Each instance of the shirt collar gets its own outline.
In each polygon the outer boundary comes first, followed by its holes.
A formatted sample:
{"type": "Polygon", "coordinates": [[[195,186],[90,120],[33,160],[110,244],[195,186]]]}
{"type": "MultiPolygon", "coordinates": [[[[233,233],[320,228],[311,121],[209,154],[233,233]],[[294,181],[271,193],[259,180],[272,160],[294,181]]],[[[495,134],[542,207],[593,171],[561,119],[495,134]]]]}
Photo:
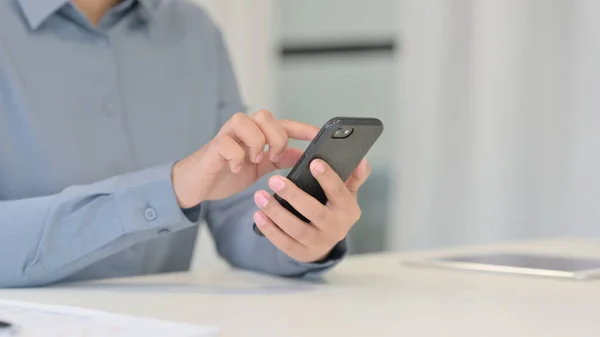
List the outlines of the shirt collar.
{"type": "Polygon", "coordinates": [[[150,12],[154,12],[155,10],[159,8],[159,6],[163,0],[138,0],[144,8],[146,10],[150,12]]]}
{"type": "Polygon", "coordinates": [[[53,14],[70,1],[67,0],[18,0],[22,11],[31,29],[35,30],[47,19],[53,14]]]}
{"type": "MultiPolygon", "coordinates": [[[[69,0],[18,0],[22,11],[31,29],[35,30],[54,13],[70,2],[69,0]]],[[[138,1],[147,13],[152,13],[159,7],[161,0],[138,0],[138,1]]]]}

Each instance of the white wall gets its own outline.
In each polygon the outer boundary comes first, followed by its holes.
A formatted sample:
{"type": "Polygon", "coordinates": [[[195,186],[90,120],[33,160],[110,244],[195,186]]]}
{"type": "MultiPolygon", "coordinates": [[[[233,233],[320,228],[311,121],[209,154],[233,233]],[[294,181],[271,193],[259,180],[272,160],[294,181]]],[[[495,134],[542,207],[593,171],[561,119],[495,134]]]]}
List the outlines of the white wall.
{"type": "Polygon", "coordinates": [[[274,17],[273,0],[193,0],[206,8],[221,27],[225,35],[231,54],[243,97],[248,106],[250,111],[260,110],[264,108],[276,110],[274,91],[274,72],[277,59],[276,55],[274,29],[274,17]]]}
{"type": "Polygon", "coordinates": [[[390,238],[390,246],[397,249],[434,247],[443,245],[478,244],[498,241],[563,236],[600,236],[600,96],[598,92],[600,85],[600,22],[595,15],[600,9],[599,1],[523,0],[488,1],[432,0],[402,0],[398,20],[404,50],[398,66],[400,85],[398,92],[399,112],[397,144],[400,150],[397,163],[399,179],[395,188],[399,202],[393,209],[397,223],[390,238]]]}
{"type": "Polygon", "coordinates": [[[280,36],[285,40],[298,41],[312,41],[338,39],[377,38],[395,35],[396,30],[397,6],[397,0],[276,0],[280,7],[278,22],[278,28],[281,32],[280,36]]]}

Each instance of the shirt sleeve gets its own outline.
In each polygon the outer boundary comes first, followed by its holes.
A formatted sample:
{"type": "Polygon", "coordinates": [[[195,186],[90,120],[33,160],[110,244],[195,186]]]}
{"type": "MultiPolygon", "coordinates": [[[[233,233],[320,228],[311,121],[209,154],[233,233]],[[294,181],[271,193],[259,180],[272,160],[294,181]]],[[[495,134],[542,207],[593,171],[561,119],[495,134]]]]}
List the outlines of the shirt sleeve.
{"type": "MultiPolygon", "coordinates": [[[[257,209],[253,200],[253,192],[268,185],[265,178],[251,188],[244,192],[224,200],[208,202],[204,204],[207,223],[214,238],[219,254],[233,266],[282,276],[303,277],[315,277],[330,269],[342,260],[347,253],[347,247],[346,240],[339,243],[325,260],[317,263],[300,263],[279,250],[268,239],[256,235],[253,231],[253,214],[257,209]]],[[[218,32],[217,46],[219,65],[220,114],[222,123],[228,120],[233,113],[245,111],[241,101],[235,77],[226,47],[220,32],[218,32]]]]}
{"type": "Polygon", "coordinates": [[[185,217],[178,204],[171,183],[172,163],[112,178],[89,185],[72,186],[55,195],[35,198],[0,202],[0,287],[20,287],[41,285],[59,281],[96,262],[140,242],[157,237],[164,231],[177,231],[195,225],[185,217]]]}
{"type": "Polygon", "coordinates": [[[187,219],[191,222],[197,223],[199,221],[201,212],[201,206],[200,204],[198,205],[190,208],[186,208],[182,209],[183,212],[187,219]]]}

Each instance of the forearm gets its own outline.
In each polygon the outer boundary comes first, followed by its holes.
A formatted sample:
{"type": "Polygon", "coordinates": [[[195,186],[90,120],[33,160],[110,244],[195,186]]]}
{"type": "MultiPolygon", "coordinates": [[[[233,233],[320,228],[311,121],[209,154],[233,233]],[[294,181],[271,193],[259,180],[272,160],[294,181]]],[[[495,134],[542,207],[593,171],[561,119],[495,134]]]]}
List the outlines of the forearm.
{"type": "Polygon", "coordinates": [[[137,243],[157,237],[162,230],[176,231],[193,225],[185,217],[179,208],[171,184],[171,165],[164,165],[146,170],[112,178],[94,184],[70,187],[58,194],[39,198],[0,202],[0,287],[15,287],[43,285],[61,280],[102,259],[137,243]]]}

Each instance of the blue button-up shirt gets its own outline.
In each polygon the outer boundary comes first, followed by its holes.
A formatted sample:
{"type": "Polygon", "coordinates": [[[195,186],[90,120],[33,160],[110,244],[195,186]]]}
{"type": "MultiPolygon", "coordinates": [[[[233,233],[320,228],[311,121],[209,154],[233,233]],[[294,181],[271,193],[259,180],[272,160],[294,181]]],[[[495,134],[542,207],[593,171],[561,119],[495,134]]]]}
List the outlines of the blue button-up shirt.
{"type": "MultiPolygon", "coordinates": [[[[184,270],[189,267],[197,231],[196,220],[206,219],[221,256],[235,266],[281,275],[311,275],[330,268],[338,259],[318,264],[301,264],[279,251],[267,240],[254,235],[252,230],[253,192],[258,186],[225,200],[204,203],[187,214],[178,207],[171,183],[171,169],[174,161],[183,158],[209,142],[230,115],[243,109],[221,33],[201,9],[186,1],[150,0],[125,0],[109,11],[95,28],[68,0],[8,0],[0,2],[0,286],[33,286],[59,281],[134,275],[184,270]]],[[[343,255],[345,247],[339,246],[337,256],[343,255]]]]}

